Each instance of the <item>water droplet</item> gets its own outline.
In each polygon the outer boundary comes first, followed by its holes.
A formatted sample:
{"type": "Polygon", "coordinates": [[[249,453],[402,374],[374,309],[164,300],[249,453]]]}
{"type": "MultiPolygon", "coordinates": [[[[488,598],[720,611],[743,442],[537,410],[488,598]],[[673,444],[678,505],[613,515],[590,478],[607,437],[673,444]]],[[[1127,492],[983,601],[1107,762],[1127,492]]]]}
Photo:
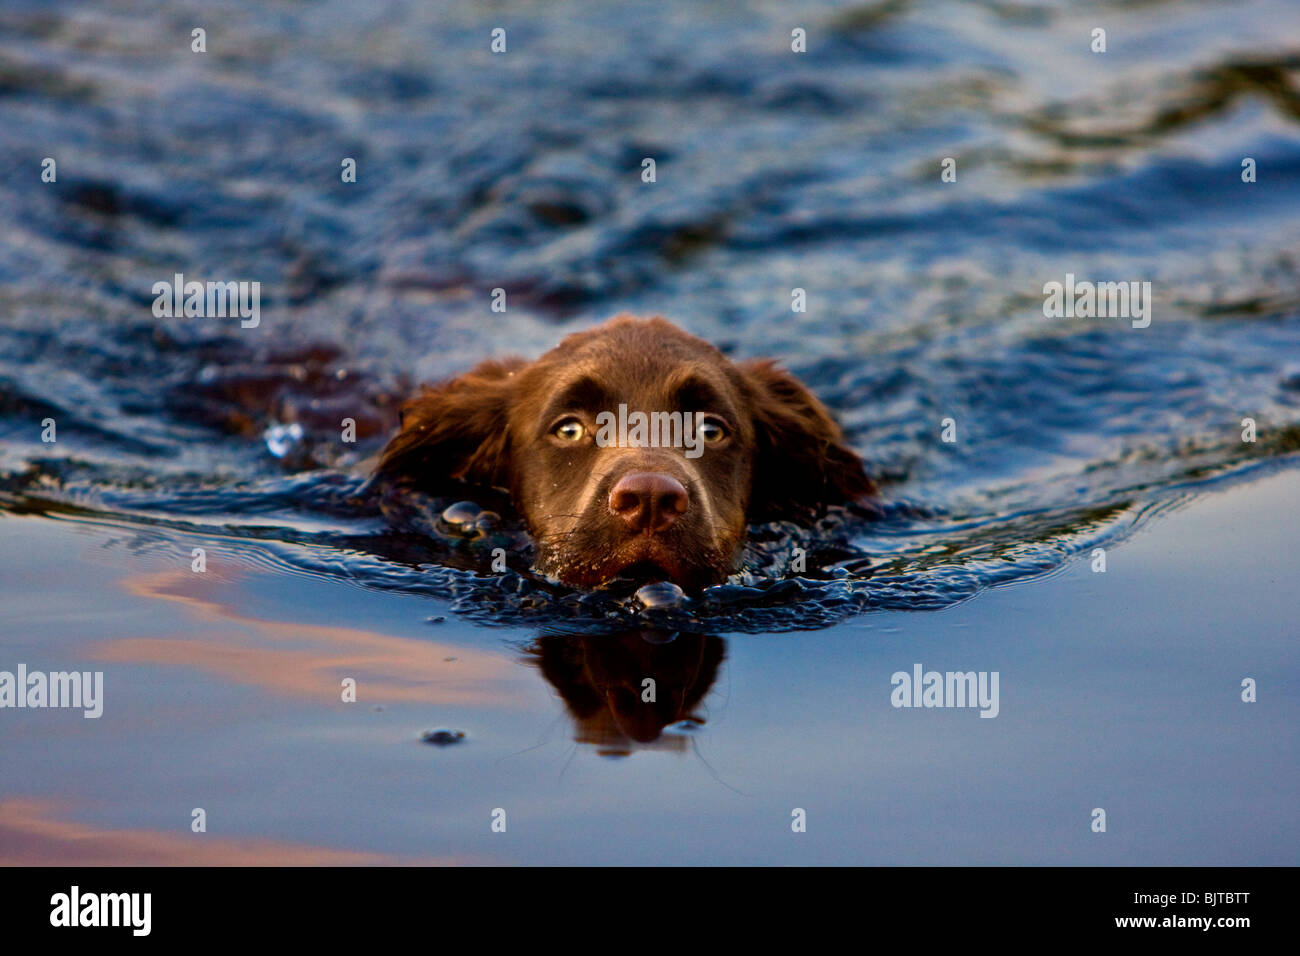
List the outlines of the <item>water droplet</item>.
{"type": "Polygon", "coordinates": [[[296,423],[285,425],[275,425],[268,428],[264,434],[264,440],[270,453],[277,458],[283,458],[303,437],[304,433],[301,425],[296,423]]]}

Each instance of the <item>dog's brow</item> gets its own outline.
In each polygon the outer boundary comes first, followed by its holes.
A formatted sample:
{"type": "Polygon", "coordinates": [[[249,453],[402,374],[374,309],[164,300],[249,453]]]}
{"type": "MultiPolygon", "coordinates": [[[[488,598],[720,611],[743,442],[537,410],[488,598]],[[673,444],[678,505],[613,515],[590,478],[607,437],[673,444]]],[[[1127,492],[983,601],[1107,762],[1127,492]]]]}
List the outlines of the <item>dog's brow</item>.
{"type": "Polygon", "coordinates": [[[611,395],[608,389],[600,382],[588,375],[584,376],[559,387],[546,404],[543,420],[547,422],[556,415],[568,410],[583,409],[605,410],[611,406],[611,395]]]}
{"type": "Polygon", "coordinates": [[[730,405],[719,390],[711,383],[696,373],[690,372],[678,382],[671,385],[670,394],[673,408],[685,411],[691,411],[711,409],[732,412],[730,405]]]}

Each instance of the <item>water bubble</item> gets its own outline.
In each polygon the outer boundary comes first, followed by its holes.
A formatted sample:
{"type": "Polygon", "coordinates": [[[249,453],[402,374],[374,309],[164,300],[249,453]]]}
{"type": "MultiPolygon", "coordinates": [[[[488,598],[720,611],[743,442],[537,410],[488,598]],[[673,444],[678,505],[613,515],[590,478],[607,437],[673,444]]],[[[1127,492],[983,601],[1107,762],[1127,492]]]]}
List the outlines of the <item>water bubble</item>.
{"type": "Polygon", "coordinates": [[[443,530],[453,534],[470,537],[476,536],[478,531],[475,525],[482,513],[482,509],[477,504],[467,501],[461,501],[453,504],[446,508],[440,516],[439,522],[443,530]]]}
{"type": "Polygon", "coordinates": [[[684,592],[680,587],[671,582],[663,581],[645,585],[635,592],[634,598],[647,608],[673,608],[680,607],[684,601],[684,592]]]}

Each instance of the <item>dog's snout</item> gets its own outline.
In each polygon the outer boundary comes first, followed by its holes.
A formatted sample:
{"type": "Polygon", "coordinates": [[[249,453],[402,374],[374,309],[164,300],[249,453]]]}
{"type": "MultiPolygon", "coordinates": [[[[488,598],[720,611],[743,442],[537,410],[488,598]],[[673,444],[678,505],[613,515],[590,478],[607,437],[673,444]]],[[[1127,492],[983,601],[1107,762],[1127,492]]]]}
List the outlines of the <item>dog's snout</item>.
{"type": "Polygon", "coordinates": [[[610,491],[609,510],[616,515],[635,533],[659,533],[672,526],[689,508],[689,499],[686,489],[678,480],[666,474],[650,472],[630,472],[619,479],[610,491]]]}

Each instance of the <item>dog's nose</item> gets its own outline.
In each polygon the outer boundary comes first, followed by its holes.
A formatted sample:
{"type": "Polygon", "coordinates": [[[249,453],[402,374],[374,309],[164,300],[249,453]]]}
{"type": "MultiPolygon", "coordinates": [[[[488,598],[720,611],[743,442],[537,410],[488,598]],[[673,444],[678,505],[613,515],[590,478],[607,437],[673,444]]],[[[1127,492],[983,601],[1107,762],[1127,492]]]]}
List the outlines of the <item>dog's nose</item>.
{"type": "Polygon", "coordinates": [[[689,508],[689,497],[682,484],[669,475],[649,472],[630,472],[619,479],[609,493],[609,510],[616,515],[634,532],[660,533],[673,525],[689,508]]]}

